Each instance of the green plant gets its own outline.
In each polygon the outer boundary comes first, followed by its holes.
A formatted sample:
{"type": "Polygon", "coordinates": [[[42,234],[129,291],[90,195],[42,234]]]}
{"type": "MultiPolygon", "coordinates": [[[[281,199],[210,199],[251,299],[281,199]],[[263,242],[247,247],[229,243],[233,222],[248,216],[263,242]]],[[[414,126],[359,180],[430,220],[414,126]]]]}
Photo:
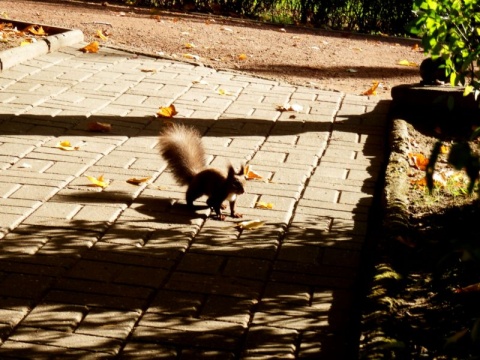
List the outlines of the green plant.
{"type": "Polygon", "coordinates": [[[477,98],[480,89],[479,74],[474,67],[479,65],[480,43],[480,0],[414,0],[413,10],[417,18],[409,24],[409,32],[422,37],[422,42],[425,52],[430,54],[433,59],[442,58],[445,62],[445,69],[452,85],[467,85],[466,94],[475,90],[477,98]]]}
{"type": "MultiPolygon", "coordinates": [[[[468,96],[473,93],[476,101],[480,93],[480,72],[478,68],[480,64],[480,0],[414,0],[413,10],[417,18],[409,24],[409,32],[422,37],[422,42],[425,52],[430,54],[433,59],[442,59],[446,74],[449,78],[452,86],[461,85],[465,86],[464,96],[468,96]]],[[[451,148],[448,159],[449,163],[457,169],[464,169],[471,180],[468,189],[469,194],[473,191],[475,183],[479,179],[480,162],[479,157],[472,150],[468,142],[464,141],[454,144],[451,148]]],[[[433,176],[435,165],[441,146],[441,142],[437,142],[432,151],[427,169],[427,185],[431,192],[433,188],[433,176]]],[[[480,131],[476,130],[472,137],[471,141],[480,135],[480,131]]]]}

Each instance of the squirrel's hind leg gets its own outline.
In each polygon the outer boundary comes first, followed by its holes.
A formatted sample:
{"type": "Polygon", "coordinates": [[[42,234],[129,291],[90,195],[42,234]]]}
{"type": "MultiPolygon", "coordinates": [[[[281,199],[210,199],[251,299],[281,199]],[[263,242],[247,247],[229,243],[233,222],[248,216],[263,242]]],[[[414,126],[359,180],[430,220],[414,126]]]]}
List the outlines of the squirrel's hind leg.
{"type": "Polygon", "coordinates": [[[189,186],[186,192],[186,200],[187,204],[189,207],[193,207],[193,202],[197,199],[203,195],[203,193],[198,191],[194,187],[190,186],[189,186]]]}

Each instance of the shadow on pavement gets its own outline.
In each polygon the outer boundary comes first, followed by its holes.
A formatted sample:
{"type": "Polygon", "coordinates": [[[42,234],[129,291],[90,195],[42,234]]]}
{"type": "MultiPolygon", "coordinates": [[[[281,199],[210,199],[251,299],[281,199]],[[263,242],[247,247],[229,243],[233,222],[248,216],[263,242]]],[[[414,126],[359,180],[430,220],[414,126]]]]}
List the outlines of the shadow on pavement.
{"type": "MultiPolygon", "coordinates": [[[[362,279],[370,263],[365,247],[376,184],[374,179],[384,161],[384,145],[380,142],[370,143],[367,137],[360,154],[372,163],[366,167],[371,176],[358,181],[365,198],[360,198],[349,218],[312,213],[297,214],[293,205],[293,215],[281,210],[264,210],[266,225],[256,230],[239,230],[233,221],[221,222],[208,219],[209,213],[201,201],[193,214],[183,203],[183,189],[168,182],[162,161],[154,157],[159,121],[147,118],[14,116],[3,114],[0,118],[0,138],[29,139],[25,149],[26,158],[0,150],[0,160],[4,171],[24,172],[26,179],[36,170],[15,167],[22,161],[49,160],[58,138],[87,142],[79,156],[71,153],[61,155],[77,158],[72,163],[92,158],[92,168],[109,155],[111,150],[88,145],[98,138],[106,139],[107,146],[133,140],[132,153],[119,155],[128,165],[130,156],[152,162],[153,184],[95,192],[78,181],[81,170],[69,179],[69,183],[48,200],[50,212],[39,207],[12,229],[3,229],[5,234],[0,241],[0,313],[4,314],[0,320],[0,358],[46,358],[60,356],[64,358],[114,357],[127,358],[212,358],[231,359],[250,356],[313,358],[354,358],[357,352],[359,314],[357,305],[362,296],[362,279]],[[114,124],[110,133],[92,133],[84,130],[90,120],[114,124]],[[152,137],[140,152],[141,145],[134,138],[152,137]],[[32,153],[43,154],[32,159],[32,153]]],[[[242,119],[178,119],[199,127],[205,132],[208,152],[213,154],[222,145],[210,145],[219,139],[258,138],[257,150],[265,136],[289,137],[309,132],[356,132],[384,136],[385,128],[373,126],[381,118],[385,119],[385,105],[380,103],[371,113],[343,117],[336,122],[269,121],[242,119]]],[[[297,204],[304,191],[300,182],[291,193],[292,204],[297,204]]],[[[260,196],[269,183],[253,183],[252,187],[260,196]]],[[[249,219],[251,204],[241,203],[240,208],[249,219]]],[[[248,158],[248,152],[239,149],[238,160],[248,158]]],[[[120,179],[123,175],[112,167],[112,177],[120,179]]],[[[321,188],[307,180],[307,187],[321,188]]],[[[271,184],[281,190],[283,184],[271,184]]],[[[377,217],[372,224],[379,227],[377,217]]]]}

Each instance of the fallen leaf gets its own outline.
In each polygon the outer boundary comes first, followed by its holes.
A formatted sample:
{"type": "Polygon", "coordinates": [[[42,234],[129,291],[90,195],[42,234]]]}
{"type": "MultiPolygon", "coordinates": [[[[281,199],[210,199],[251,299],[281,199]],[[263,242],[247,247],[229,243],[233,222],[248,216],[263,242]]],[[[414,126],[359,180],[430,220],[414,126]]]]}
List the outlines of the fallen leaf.
{"type": "Polygon", "coordinates": [[[42,26],[38,25],[29,25],[22,31],[25,33],[30,33],[34,35],[42,36],[46,35],[46,34],[42,26]]]}
{"type": "Polygon", "coordinates": [[[33,38],[27,38],[23,40],[20,44],[21,48],[23,46],[29,45],[36,42],[37,41],[33,38]]]}
{"type": "Polygon", "coordinates": [[[347,69],[347,72],[354,73],[358,72],[358,70],[350,68],[351,69],[347,69]]]}
{"type": "Polygon", "coordinates": [[[139,184],[144,183],[151,179],[151,177],[148,177],[144,178],[131,178],[127,180],[127,183],[135,185],[141,185],[139,184]]]}
{"type": "Polygon", "coordinates": [[[108,40],[108,37],[104,34],[102,30],[98,29],[96,33],[96,37],[100,38],[101,40],[106,41],[108,40]]]}
{"type": "Polygon", "coordinates": [[[84,47],[79,50],[82,51],[85,53],[97,53],[99,50],[99,44],[97,41],[93,41],[84,47]]]}
{"type": "Polygon", "coordinates": [[[247,55],[245,54],[240,54],[238,57],[239,60],[242,61],[247,60],[247,55]]]}
{"type": "Polygon", "coordinates": [[[89,180],[91,182],[90,186],[105,188],[109,185],[109,181],[104,179],[104,175],[102,175],[97,178],[90,176],[86,175],[86,176],[89,180]]]}
{"type": "Polygon", "coordinates": [[[177,114],[179,113],[176,110],[174,105],[172,104],[166,107],[160,107],[159,111],[157,112],[157,116],[165,118],[171,118],[177,114]]]}
{"type": "Polygon", "coordinates": [[[418,67],[419,65],[417,63],[406,60],[402,60],[397,63],[399,65],[415,67],[418,67]]]}
{"type": "Polygon", "coordinates": [[[55,147],[59,148],[65,151],[74,151],[79,149],[79,147],[77,146],[75,147],[71,145],[70,141],[66,140],[62,140],[64,141],[59,142],[55,147]]]}
{"type": "Polygon", "coordinates": [[[419,50],[419,45],[418,44],[414,44],[411,48],[412,50],[417,51],[419,50]]]}
{"type": "Polygon", "coordinates": [[[379,84],[379,82],[378,81],[374,81],[372,87],[366,91],[361,94],[364,95],[377,95],[377,93],[376,89],[378,88],[379,84]]]}
{"type": "Polygon", "coordinates": [[[234,95],[230,92],[224,89],[221,88],[217,90],[218,94],[226,96],[230,96],[234,95]]]}
{"type": "Polygon", "coordinates": [[[259,202],[257,202],[255,207],[257,208],[264,209],[273,209],[273,203],[259,202]]]}
{"type": "Polygon", "coordinates": [[[408,156],[409,159],[412,163],[414,167],[420,170],[424,171],[428,165],[429,159],[422,154],[420,153],[409,153],[408,156]]]}
{"type": "Polygon", "coordinates": [[[87,126],[88,131],[95,132],[107,132],[111,131],[112,127],[113,126],[109,123],[105,123],[93,121],[91,122],[89,122],[87,126]]]}
{"type": "Polygon", "coordinates": [[[156,73],[157,71],[157,69],[140,69],[141,72],[147,72],[156,73]]]}
{"type": "Polygon", "coordinates": [[[265,223],[265,221],[261,221],[258,219],[254,219],[256,220],[243,221],[239,223],[236,224],[235,227],[246,230],[254,229],[262,227],[265,223]]]}
{"type": "Polygon", "coordinates": [[[286,29],[284,28],[280,28],[279,31],[282,32],[286,32],[286,29]]]}
{"type": "Polygon", "coordinates": [[[443,154],[447,154],[449,151],[450,147],[447,145],[442,145],[440,148],[440,153],[443,154]]]}
{"type": "Polygon", "coordinates": [[[264,178],[260,175],[252,170],[250,165],[247,164],[244,169],[244,175],[247,180],[263,180],[264,178]]]}
{"type": "Polygon", "coordinates": [[[293,104],[287,103],[284,105],[277,105],[276,110],[279,111],[292,111],[299,112],[303,110],[303,106],[302,106],[298,104],[293,104]]]}
{"type": "Polygon", "coordinates": [[[28,163],[24,163],[22,164],[21,164],[17,167],[22,168],[32,168],[32,165],[28,163]]]}
{"type": "Polygon", "coordinates": [[[194,45],[196,44],[191,43],[185,43],[185,48],[189,49],[197,47],[194,45]]]}
{"type": "Polygon", "coordinates": [[[197,61],[201,58],[197,55],[186,53],[187,54],[183,54],[183,57],[188,59],[192,59],[196,61],[197,61]]]}
{"type": "Polygon", "coordinates": [[[202,80],[198,81],[194,80],[193,82],[192,80],[192,84],[195,84],[208,85],[208,82],[206,80],[202,80]]]}

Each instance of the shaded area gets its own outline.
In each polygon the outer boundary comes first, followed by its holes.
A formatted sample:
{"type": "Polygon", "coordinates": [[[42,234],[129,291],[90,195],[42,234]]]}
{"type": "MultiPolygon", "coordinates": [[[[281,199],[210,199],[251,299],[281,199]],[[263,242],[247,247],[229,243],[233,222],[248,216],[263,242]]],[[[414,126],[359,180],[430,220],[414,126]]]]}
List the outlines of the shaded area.
{"type": "MultiPolygon", "coordinates": [[[[0,135],[13,140],[31,138],[21,159],[16,154],[2,155],[2,169],[25,179],[19,181],[28,185],[29,178],[40,178],[44,187],[54,180],[60,191],[46,195],[49,202],[33,211],[5,216],[18,216],[21,223],[11,229],[5,229],[0,244],[0,306],[6,314],[0,321],[2,343],[0,353],[3,358],[27,358],[33,354],[40,359],[68,349],[66,357],[97,356],[128,358],[148,358],[153,354],[176,358],[215,357],[225,359],[253,355],[307,358],[318,351],[348,359],[355,355],[358,338],[358,311],[353,305],[361,299],[362,275],[357,273],[362,264],[367,267],[371,260],[362,253],[376,182],[371,177],[376,175],[383,162],[378,156],[383,148],[383,121],[388,104],[380,104],[368,114],[341,116],[334,123],[296,120],[276,122],[241,118],[212,120],[197,118],[184,120],[203,130],[208,139],[278,136],[282,138],[306,133],[363,134],[371,135],[360,147],[358,156],[365,157],[367,177],[354,182],[367,195],[359,197],[351,214],[314,212],[304,213],[282,211],[264,211],[266,226],[251,232],[233,227],[231,222],[218,222],[207,219],[209,212],[201,202],[194,214],[183,206],[183,190],[172,183],[154,149],[159,124],[142,117],[21,116],[1,115],[0,135]],[[79,163],[78,174],[65,180],[43,172],[19,167],[25,161],[41,167],[54,145],[62,136],[90,144],[76,154],[65,154],[65,163],[79,163]],[[101,192],[92,191],[79,176],[87,169],[92,172],[110,152],[94,142],[97,137],[109,139],[112,143],[132,141],[132,152],[118,157],[119,165],[110,167],[113,185],[101,192]],[[142,158],[151,164],[152,187],[146,184],[139,187],[113,186],[137,171],[128,157],[142,158]],[[104,134],[86,133],[86,122],[97,120],[113,123],[113,132],[104,134]],[[136,137],[152,136],[149,145],[133,150],[136,137]],[[94,159],[84,164],[75,159],[94,159]]],[[[283,184],[251,183],[250,193],[260,195],[281,193],[293,204],[300,199],[310,201],[300,182],[291,186],[283,184]]],[[[320,192],[329,181],[323,174],[314,174],[306,186],[320,192]]],[[[244,203],[238,208],[248,216],[251,205],[244,203]]],[[[338,185],[338,180],[331,178],[331,187],[338,185]]],[[[328,163],[332,158],[324,156],[319,159],[328,163]]],[[[239,150],[239,160],[245,157],[239,150]]],[[[216,151],[213,145],[206,150],[216,151]]]]}

